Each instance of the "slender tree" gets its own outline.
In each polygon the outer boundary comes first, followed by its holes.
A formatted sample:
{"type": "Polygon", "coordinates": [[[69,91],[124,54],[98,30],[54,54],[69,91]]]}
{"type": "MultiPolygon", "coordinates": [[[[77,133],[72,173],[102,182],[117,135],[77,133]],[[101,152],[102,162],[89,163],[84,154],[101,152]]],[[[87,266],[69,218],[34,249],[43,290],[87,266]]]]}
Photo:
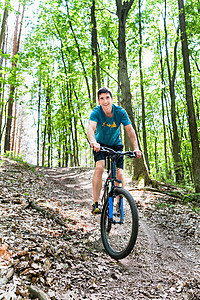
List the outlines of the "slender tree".
{"type": "Polygon", "coordinates": [[[139,63],[140,81],[141,98],[142,102],[142,126],[143,140],[143,144],[144,154],[148,170],[150,170],[148,155],[147,144],[146,128],[146,124],[145,119],[146,119],[145,112],[145,102],[144,89],[143,78],[142,59],[142,50],[143,46],[142,31],[142,23],[141,4],[141,0],[139,0],[138,5],[139,3],[139,38],[140,42],[139,49],[139,63]]]}
{"type": "Polygon", "coordinates": [[[13,122],[12,131],[11,144],[10,151],[14,152],[15,143],[16,131],[17,111],[17,103],[15,100],[14,105],[14,116],[13,120],[14,118],[13,122]]]}
{"type": "MultiPolygon", "coordinates": [[[[130,81],[128,75],[127,65],[126,50],[126,23],[129,11],[134,1],[135,0],[126,1],[116,0],[117,9],[118,23],[118,49],[119,71],[119,81],[121,93],[121,99],[123,107],[125,108],[129,116],[132,123],[134,129],[138,138],[139,143],[139,138],[137,132],[135,121],[133,115],[132,103],[131,101],[132,97],[130,89],[130,81]]],[[[137,180],[142,174],[147,184],[150,180],[147,167],[145,161],[144,156],[139,160],[134,160],[135,167],[134,170],[134,176],[137,180]]]]}
{"type": "Polygon", "coordinates": [[[162,88],[161,95],[162,113],[163,132],[163,140],[164,148],[165,166],[165,171],[167,178],[169,174],[168,167],[167,150],[167,138],[165,122],[165,107],[164,105],[165,89],[164,72],[163,59],[161,43],[160,34],[160,30],[159,32],[159,41],[158,39],[159,47],[160,59],[160,63],[161,73],[160,71],[161,76],[162,88]]]}
{"type": "Polygon", "coordinates": [[[185,79],[186,102],[187,102],[188,115],[189,129],[191,138],[192,150],[192,164],[194,180],[195,188],[196,193],[200,193],[200,155],[199,140],[198,135],[197,126],[193,101],[192,82],[191,76],[191,72],[189,56],[189,52],[187,39],[186,26],[184,6],[183,0],[178,0],[179,16],[180,28],[181,32],[182,52],[184,69],[185,79]]]}
{"type": "MultiPolygon", "coordinates": [[[[0,48],[2,53],[4,52],[5,42],[5,35],[7,22],[8,16],[8,9],[7,4],[8,6],[8,0],[5,0],[3,17],[1,25],[0,38],[0,48]]],[[[1,143],[3,132],[3,119],[4,103],[3,98],[4,94],[3,93],[4,87],[2,82],[3,77],[3,73],[1,71],[0,74],[0,152],[1,150],[1,143]]],[[[3,58],[2,56],[0,59],[0,71],[2,70],[3,58]]]]}
{"type": "Polygon", "coordinates": [[[95,13],[95,0],[92,0],[91,13],[91,24],[92,28],[91,37],[92,58],[92,83],[93,89],[92,87],[93,93],[93,104],[95,107],[96,103],[96,78],[97,80],[97,84],[98,90],[101,86],[100,74],[100,70],[99,63],[100,65],[99,59],[98,48],[97,31],[97,27],[95,13]]]}
{"type": "Polygon", "coordinates": [[[183,167],[182,161],[181,158],[181,150],[180,141],[177,124],[176,117],[176,102],[175,87],[175,83],[177,68],[177,52],[178,38],[179,26],[177,30],[177,35],[174,48],[174,65],[173,74],[171,74],[170,61],[169,59],[168,48],[167,30],[166,21],[167,1],[165,0],[165,8],[164,23],[165,37],[165,41],[166,57],[168,74],[171,105],[171,118],[173,130],[172,144],[174,163],[174,169],[176,178],[176,182],[181,182],[184,180],[183,167]]]}
{"type": "Polygon", "coordinates": [[[39,80],[38,93],[38,97],[37,114],[38,114],[37,119],[37,166],[39,166],[40,162],[40,146],[39,148],[40,144],[40,124],[41,120],[40,122],[41,110],[41,71],[39,71],[39,80]]]}
{"type": "Polygon", "coordinates": [[[8,16],[8,5],[9,1],[7,0],[5,0],[4,9],[3,18],[1,26],[0,37],[0,47],[2,51],[2,45],[5,33],[6,27],[8,16]]]}
{"type": "Polygon", "coordinates": [[[48,156],[47,154],[48,160],[48,167],[51,167],[52,155],[51,156],[52,152],[51,153],[52,145],[52,113],[51,96],[51,83],[50,79],[48,79],[46,93],[46,104],[47,122],[47,142],[48,140],[47,150],[48,156]]]}
{"type": "Polygon", "coordinates": [[[7,117],[6,128],[4,146],[4,152],[9,151],[10,149],[11,129],[13,110],[14,97],[15,89],[16,74],[17,62],[17,58],[16,56],[19,50],[20,41],[22,28],[23,19],[24,17],[25,5],[23,5],[23,9],[21,18],[20,27],[19,24],[20,8],[20,4],[19,2],[18,13],[16,17],[16,21],[14,33],[13,48],[12,72],[12,77],[13,81],[10,86],[10,89],[8,103],[8,112],[7,117]]]}

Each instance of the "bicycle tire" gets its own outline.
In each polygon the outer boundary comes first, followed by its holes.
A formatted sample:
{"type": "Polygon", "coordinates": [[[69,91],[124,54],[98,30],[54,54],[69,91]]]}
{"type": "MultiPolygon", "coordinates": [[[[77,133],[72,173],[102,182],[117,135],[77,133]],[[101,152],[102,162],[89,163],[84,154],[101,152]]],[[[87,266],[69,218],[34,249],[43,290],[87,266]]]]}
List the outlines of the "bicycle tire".
{"type": "Polygon", "coordinates": [[[123,197],[123,211],[124,220],[123,224],[113,224],[109,219],[109,203],[108,198],[105,203],[102,210],[101,219],[101,236],[104,247],[107,253],[113,258],[117,260],[124,258],[129,255],[133,248],[136,242],[138,233],[138,214],[137,207],[133,198],[130,193],[123,188],[115,188],[114,194],[115,194],[113,199],[114,205],[113,204],[114,210],[113,217],[114,221],[121,218],[120,213],[117,213],[115,208],[117,201],[117,197],[123,197]]]}

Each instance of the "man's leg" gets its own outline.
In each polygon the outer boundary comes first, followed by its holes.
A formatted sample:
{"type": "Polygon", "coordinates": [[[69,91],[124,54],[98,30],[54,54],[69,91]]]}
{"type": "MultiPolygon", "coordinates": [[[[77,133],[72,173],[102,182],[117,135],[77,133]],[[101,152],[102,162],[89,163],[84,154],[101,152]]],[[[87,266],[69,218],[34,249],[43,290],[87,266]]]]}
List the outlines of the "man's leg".
{"type": "MultiPolygon", "coordinates": [[[[102,177],[105,165],[105,161],[103,160],[101,160],[96,162],[96,165],[94,173],[92,182],[93,190],[93,205],[95,205],[95,203],[98,203],[101,191],[102,185],[102,177]]],[[[99,209],[97,213],[101,211],[99,209]]],[[[96,213],[95,210],[94,213],[96,213]]],[[[97,206],[98,208],[98,205],[97,206]]]]}
{"type": "Polygon", "coordinates": [[[123,169],[119,168],[117,168],[117,178],[118,180],[122,180],[122,187],[124,187],[124,178],[123,169]]]}

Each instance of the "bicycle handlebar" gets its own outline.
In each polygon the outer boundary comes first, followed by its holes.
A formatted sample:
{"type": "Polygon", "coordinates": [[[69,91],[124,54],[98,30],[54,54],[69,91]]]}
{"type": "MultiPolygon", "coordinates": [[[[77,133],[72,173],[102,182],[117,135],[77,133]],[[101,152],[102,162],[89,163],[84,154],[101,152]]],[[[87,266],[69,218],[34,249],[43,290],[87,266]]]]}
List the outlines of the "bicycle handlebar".
{"type": "Polygon", "coordinates": [[[122,152],[113,150],[113,149],[106,147],[100,146],[100,151],[101,151],[108,154],[113,155],[124,156],[126,155],[132,158],[136,158],[137,156],[135,152],[131,151],[122,152]]]}

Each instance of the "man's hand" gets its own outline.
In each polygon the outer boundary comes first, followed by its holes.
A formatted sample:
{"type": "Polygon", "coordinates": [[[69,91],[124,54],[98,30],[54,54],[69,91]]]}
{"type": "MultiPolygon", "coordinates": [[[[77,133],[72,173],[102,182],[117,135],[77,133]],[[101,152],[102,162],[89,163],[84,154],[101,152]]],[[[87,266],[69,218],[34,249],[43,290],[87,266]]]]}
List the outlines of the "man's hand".
{"type": "Polygon", "coordinates": [[[136,154],[137,158],[139,158],[139,160],[142,156],[142,152],[138,149],[135,149],[134,151],[136,154]]]}
{"type": "Polygon", "coordinates": [[[100,144],[95,141],[96,142],[91,142],[90,145],[91,143],[91,148],[93,148],[93,150],[97,152],[100,151],[100,144]]]}

